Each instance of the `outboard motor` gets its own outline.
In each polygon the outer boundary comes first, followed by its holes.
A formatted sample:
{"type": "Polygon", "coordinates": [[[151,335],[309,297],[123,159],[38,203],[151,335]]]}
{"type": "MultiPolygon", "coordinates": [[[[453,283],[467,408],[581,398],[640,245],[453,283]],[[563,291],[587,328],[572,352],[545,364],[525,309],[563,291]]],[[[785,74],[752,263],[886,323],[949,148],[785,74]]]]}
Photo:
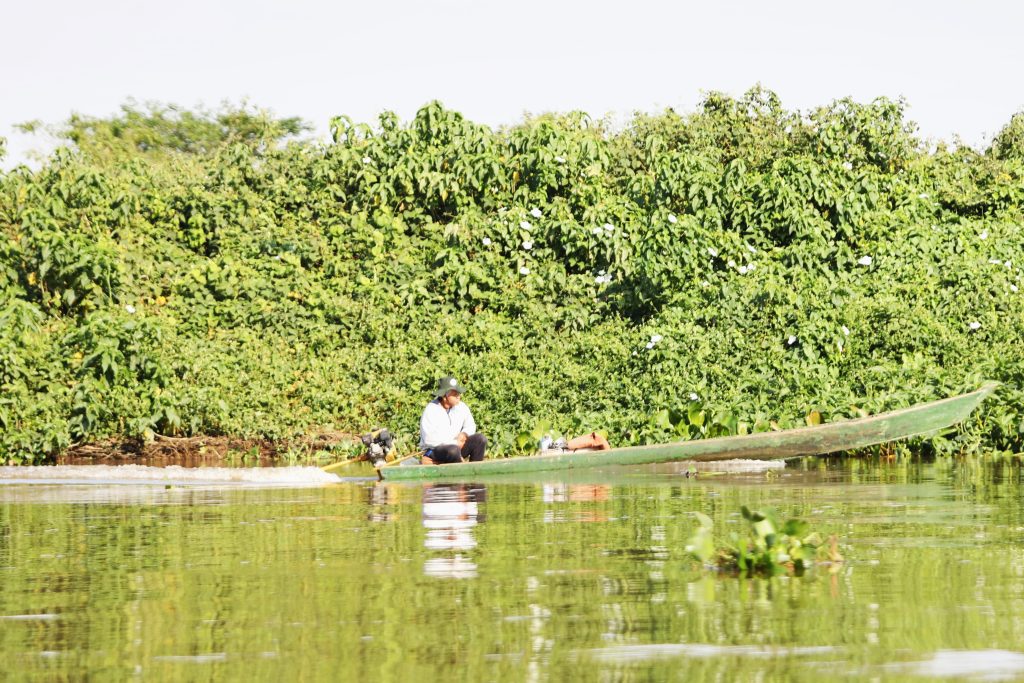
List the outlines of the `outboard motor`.
{"type": "Polygon", "coordinates": [[[379,428],[375,427],[372,431],[361,436],[361,441],[367,448],[366,457],[376,469],[385,464],[387,458],[395,449],[393,437],[386,428],[379,428]]]}

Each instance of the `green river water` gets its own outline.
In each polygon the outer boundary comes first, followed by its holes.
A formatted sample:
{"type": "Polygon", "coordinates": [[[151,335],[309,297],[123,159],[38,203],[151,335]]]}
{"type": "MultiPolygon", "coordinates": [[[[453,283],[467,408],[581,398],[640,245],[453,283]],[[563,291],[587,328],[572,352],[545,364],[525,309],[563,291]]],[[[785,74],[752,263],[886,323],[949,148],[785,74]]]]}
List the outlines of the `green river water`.
{"type": "Polygon", "coordinates": [[[367,479],[320,485],[79,481],[0,480],[0,680],[360,680],[847,680],[1024,679],[1024,509],[1019,466],[1012,464],[892,464],[834,459],[792,464],[780,472],[684,477],[680,466],[608,472],[573,482],[552,474],[548,480],[431,485],[380,484],[367,479]],[[714,575],[686,557],[685,544],[695,528],[694,510],[711,515],[719,532],[740,528],[739,506],[773,507],[783,516],[802,516],[818,531],[838,534],[846,562],[834,572],[819,567],[802,578],[744,579],[714,575]]]}

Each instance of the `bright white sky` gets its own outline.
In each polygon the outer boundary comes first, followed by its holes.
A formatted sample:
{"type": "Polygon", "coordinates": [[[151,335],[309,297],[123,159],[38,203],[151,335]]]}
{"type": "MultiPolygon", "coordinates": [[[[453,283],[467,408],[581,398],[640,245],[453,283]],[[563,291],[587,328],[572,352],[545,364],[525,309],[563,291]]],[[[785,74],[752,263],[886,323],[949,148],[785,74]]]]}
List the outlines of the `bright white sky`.
{"type": "Polygon", "coordinates": [[[356,2],[317,0],[0,0],[0,135],[9,138],[8,168],[41,141],[15,132],[11,125],[33,119],[56,124],[75,112],[98,116],[113,114],[130,97],[194,106],[246,99],[281,116],[301,116],[325,134],[330,116],[345,113],[359,121],[375,122],[378,112],[389,108],[407,121],[421,105],[436,98],[475,121],[496,125],[519,121],[524,112],[584,110],[595,116],[664,109],[693,110],[705,90],[721,90],[737,96],[758,82],[778,93],[786,107],[805,110],[848,95],[865,102],[877,96],[905,97],[924,136],[950,139],[955,133],[971,144],[982,145],[1024,106],[1024,2],[983,0],[869,0],[834,2],[823,0],[630,1],[589,0],[384,0],[356,2]]]}

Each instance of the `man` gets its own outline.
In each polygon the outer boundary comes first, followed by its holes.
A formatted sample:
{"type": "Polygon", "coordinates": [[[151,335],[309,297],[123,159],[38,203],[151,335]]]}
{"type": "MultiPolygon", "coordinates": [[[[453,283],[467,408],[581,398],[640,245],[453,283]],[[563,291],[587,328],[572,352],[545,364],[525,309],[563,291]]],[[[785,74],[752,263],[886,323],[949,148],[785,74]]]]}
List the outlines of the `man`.
{"type": "Polygon", "coordinates": [[[439,379],[434,398],[424,409],[420,424],[420,448],[424,451],[423,464],[444,464],[461,462],[465,459],[472,461],[483,460],[487,443],[486,436],[476,433],[476,426],[471,412],[461,399],[464,389],[455,378],[450,376],[439,379]]]}

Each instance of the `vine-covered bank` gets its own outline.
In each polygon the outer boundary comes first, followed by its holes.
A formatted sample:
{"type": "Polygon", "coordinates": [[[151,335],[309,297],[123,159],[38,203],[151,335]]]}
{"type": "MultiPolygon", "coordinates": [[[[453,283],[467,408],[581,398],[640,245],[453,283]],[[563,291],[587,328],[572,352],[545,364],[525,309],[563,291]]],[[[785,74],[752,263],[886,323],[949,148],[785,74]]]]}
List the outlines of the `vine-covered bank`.
{"type": "Polygon", "coordinates": [[[604,428],[615,445],[761,430],[852,417],[973,389],[985,378],[1005,383],[972,422],[923,444],[940,452],[1020,449],[1024,433],[1024,232],[1024,113],[1014,116],[986,150],[919,139],[900,102],[840,100],[808,112],[787,111],[772,92],[757,87],[738,99],[711,93],[694,113],[639,114],[617,128],[581,113],[536,116],[497,131],[431,102],[407,123],[386,112],[373,125],[335,118],[330,143],[309,140],[303,122],[241,107],[209,112],[129,105],[109,120],[75,116],[61,128],[67,142],[35,171],[23,166],[0,174],[0,461],[31,462],[98,438],[204,434],[284,439],[325,427],[355,431],[384,423],[411,441],[433,380],[453,373],[468,387],[467,401],[499,451],[515,451],[538,426],[569,433],[604,428]]]}

